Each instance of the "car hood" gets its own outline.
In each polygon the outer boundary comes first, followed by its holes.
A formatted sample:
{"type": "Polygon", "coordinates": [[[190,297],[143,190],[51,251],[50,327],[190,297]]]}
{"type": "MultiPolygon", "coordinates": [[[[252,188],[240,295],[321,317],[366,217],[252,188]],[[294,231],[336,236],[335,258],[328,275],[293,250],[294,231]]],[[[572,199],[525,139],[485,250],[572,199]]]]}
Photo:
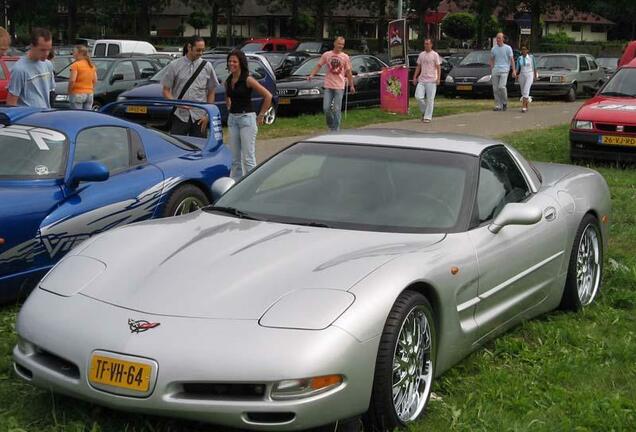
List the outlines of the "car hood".
{"type": "Polygon", "coordinates": [[[579,110],[575,116],[576,120],[590,120],[596,122],[605,122],[614,124],[618,122],[629,124],[636,124],[635,118],[636,108],[636,98],[629,98],[597,96],[588,100],[579,110]]]}
{"type": "Polygon", "coordinates": [[[286,78],[276,81],[277,88],[306,88],[321,87],[324,81],[324,77],[319,75],[315,75],[311,80],[307,80],[307,76],[290,76],[286,78]]]}
{"type": "Polygon", "coordinates": [[[118,97],[141,98],[163,98],[162,87],[160,83],[152,81],[148,81],[148,83],[139,85],[121,93],[118,97]]]}
{"type": "Polygon", "coordinates": [[[146,222],[111,231],[87,246],[79,254],[103,262],[107,268],[80,293],[86,296],[118,306],[148,313],[176,316],[228,319],[257,319],[282,296],[295,290],[323,288],[347,291],[364,277],[394,257],[419,250],[443,240],[445,234],[399,234],[341,230],[256,221],[202,212],[197,212],[182,217],[146,222]]]}
{"type": "Polygon", "coordinates": [[[486,65],[487,66],[476,66],[472,67],[460,66],[456,66],[451,70],[449,74],[454,78],[463,77],[475,77],[478,79],[486,75],[490,74],[490,67],[486,65]]]}

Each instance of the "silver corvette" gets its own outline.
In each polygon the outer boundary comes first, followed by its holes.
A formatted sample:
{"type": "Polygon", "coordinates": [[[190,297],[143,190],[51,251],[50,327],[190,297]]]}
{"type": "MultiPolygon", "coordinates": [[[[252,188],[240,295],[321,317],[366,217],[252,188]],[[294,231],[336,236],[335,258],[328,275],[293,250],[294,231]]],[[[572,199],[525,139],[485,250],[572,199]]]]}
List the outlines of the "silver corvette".
{"type": "Polygon", "coordinates": [[[599,292],[608,235],[610,196],[605,180],[593,170],[575,166],[528,162],[515,149],[499,142],[461,135],[422,134],[390,130],[367,130],[319,136],[287,147],[234,186],[226,177],[215,182],[216,205],[185,216],[138,223],[101,234],[82,243],[46,275],[24,305],[17,320],[18,343],[13,352],[16,374],[36,385],[112,408],[200,420],[250,430],[296,430],[317,427],[345,430],[359,427],[361,418],[367,430],[391,430],[416,420],[426,409],[434,379],[480,345],[519,322],[559,307],[575,311],[590,304],[599,292]]]}

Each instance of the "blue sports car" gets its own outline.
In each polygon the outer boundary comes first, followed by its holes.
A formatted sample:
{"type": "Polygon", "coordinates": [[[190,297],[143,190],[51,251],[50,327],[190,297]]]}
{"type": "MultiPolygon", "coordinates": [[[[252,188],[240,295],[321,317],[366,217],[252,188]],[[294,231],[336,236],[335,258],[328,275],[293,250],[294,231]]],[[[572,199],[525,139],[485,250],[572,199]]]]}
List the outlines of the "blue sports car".
{"type": "Polygon", "coordinates": [[[207,111],[211,119],[208,139],[168,135],[116,117],[91,111],[60,111],[29,108],[0,108],[0,246],[0,303],[15,298],[22,290],[26,290],[74,246],[93,235],[115,227],[146,219],[184,214],[208,204],[211,200],[210,187],[216,179],[230,174],[231,153],[223,143],[219,111],[214,105],[194,105],[207,111]]]}
{"type": "MultiPolygon", "coordinates": [[[[273,95],[272,105],[266,112],[264,122],[268,124],[273,124],[276,118],[278,102],[275,74],[269,62],[262,56],[258,54],[247,54],[248,64],[251,75],[273,95]]],[[[116,115],[141,123],[159,126],[165,125],[171,113],[171,108],[163,106],[138,107],[133,105],[128,105],[125,110],[120,106],[116,115]]],[[[160,82],[166,71],[165,67],[152,77],[147,84],[143,84],[119,94],[118,100],[130,102],[141,99],[163,100],[162,87],[160,82]]],[[[222,120],[226,124],[228,113],[225,102],[225,88],[224,84],[229,74],[226,66],[227,62],[227,54],[221,55],[207,55],[202,58],[211,63],[219,80],[215,95],[215,105],[219,108],[222,120]]],[[[252,102],[253,108],[258,111],[262,103],[262,97],[253,91],[252,102]]]]}

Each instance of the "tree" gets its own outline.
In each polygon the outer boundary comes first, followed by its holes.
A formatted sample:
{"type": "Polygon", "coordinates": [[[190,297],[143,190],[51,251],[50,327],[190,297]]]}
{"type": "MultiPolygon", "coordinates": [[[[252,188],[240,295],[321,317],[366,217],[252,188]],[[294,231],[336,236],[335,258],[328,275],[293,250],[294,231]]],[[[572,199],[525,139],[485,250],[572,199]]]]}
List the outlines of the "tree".
{"type": "Polygon", "coordinates": [[[209,23],[209,19],[208,15],[203,12],[199,11],[193,11],[189,16],[187,22],[195,29],[195,33],[197,36],[200,35],[200,29],[207,27],[209,23]]]}
{"type": "Polygon", "coordinates": [[[461,40],[465,40],[473,38],[475,31],[475,18],[470,13],[464,12],[460,12],[458,13],[452,13],[447,15],[442,22],[442,31],[450,37],[461,40]]]}
{"type": "Polygon", "coordinates": [[[424,19],[423,19],[426,14],[427,10],[435,10],[438,6],[441,0],[408,0],[407,7],[409,14],[413,14],[416,18],[414,26],[420,38],[423,38],[426,33],[424,19]]]}

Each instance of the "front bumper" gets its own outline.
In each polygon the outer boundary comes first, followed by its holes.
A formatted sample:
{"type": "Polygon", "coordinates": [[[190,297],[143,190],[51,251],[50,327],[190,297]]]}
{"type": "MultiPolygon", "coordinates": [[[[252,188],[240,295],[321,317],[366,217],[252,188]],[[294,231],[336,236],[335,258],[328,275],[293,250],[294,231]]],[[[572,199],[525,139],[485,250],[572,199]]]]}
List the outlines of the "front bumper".
{"type": "Polygon", "coordinates": [[[493,93],[492,88],[492,84],[489,82],[485,82],[481,83],[444,83],[443,87],[444,89],[444,94],[462,96],[471,96],[492,97],[493,93]]]}
{"type": "Polygon", "coordinates": [[[571,88],[573,84],[560,84],[545,82],[540,82],[534,81],[531,87],[530,94],[533,96],[547,96],[558,97],[567,95],[571,88]]]}
{"type": "Polygon", "coordinates": [[[322,93],[318,95],[290,96],[279,96],[278,103],[278,113],[282,114],[291,113],[301,113],[322,111],[323,99],[323,95],[322,93]]]}
{"type": "Polygon", "coordinates": [[[321,331],[264,328],[251,320],[222,320],[159,316],[123,309],[91,299],[80,294],[66,298],[37,289],[25,303],[18,318],[17,331],[22,341],[13,351],[16,374],[36,385],[112,408],[209,422],[237,428],[260,430],[294,430],[311,428],[357,415],[367,410],[369,404],[379,336],[363,343],[358,341],[345,331],[333,326],[321,331]],[[133,397],[113,394],[93,388],[87,378],[91,355],[96,350],[149,359],[158,365],[156,376],[151,384],[152,393],[146,397],[133,397]],[[281,380],[327,375],[335,373],[344,374],[345,382],[335,389],[305,399],[287,400],[273,400],[270,396],[272,384],[281,380]],[[267,389],[260,398],[202,396],[186,392],[186,383],[256,383],[265,385],[267,389]],[[127,323],[129,318],[160,322],[160,326],[143,333],[131,333],[127,323]],[[52,314],[54,310],[64,310],[65,314],[52,314]]]}
{"type": "Polygon", "coordinates": [[[571,159],[600,160],[604,161],[625,162],[633,163],[636,162],[636,147],[614,145],[600,144],[599,141],[600,134],[596,132],[585,132],[574,130],[570,130],[569,134],[570,142],[570,153],[571,159]]]}

